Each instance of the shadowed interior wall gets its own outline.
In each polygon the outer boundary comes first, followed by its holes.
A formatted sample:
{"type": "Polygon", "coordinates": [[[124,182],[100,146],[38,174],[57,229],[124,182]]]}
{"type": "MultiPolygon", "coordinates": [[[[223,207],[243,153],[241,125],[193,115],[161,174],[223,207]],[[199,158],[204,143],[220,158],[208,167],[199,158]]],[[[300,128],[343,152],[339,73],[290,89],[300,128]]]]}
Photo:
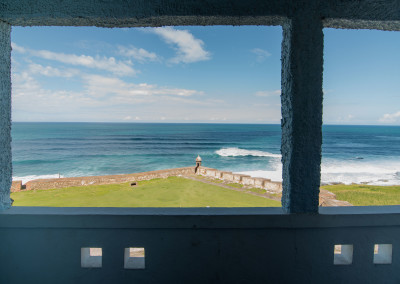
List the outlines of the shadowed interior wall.
{"type": "Polygon", "coordinates": [[[385,30],[400,30],[400,1],[396,0],[207,0],[203,1],[187,0],[117,0],[113,1],[97,0],[0,0],[0,179],[0,210],[10,206],[9,189],[11,185],[10,116],[11,112],[10,43],[10,25],[29,26],[35,25],[120,27],[178,25],[283,25],[284,35],[282,54],[282,139],[284,203],[283,208],[214,209],[206,208],[188,210],[147,208],[142,210],[93,208],[89,209],[13,208],[0,212],[0,283],[25,283],[29,280],[38,283],[134,283],[399,283],[400,255],[399,247],[400,207],[340,208],[341,211],[317,211],[321,143],[322,85],[322,27],[343,28],[369,28],[385,30]],[[127,246],[145,247],[147,256],[146,269],[139,271],[123,269],[123,249],[127,246]],[[80,247],[104,247],[103,267],[98,269],[85,269],[80,267],[80,247]],[[334,244],[354,244],[353,262],[349,265],[334,266],[334,244]],[[373,244],[393,244],[392,264],[373,264],[373,244]],[[285,214],[301,212],[313,214],[285,214]],[[309,180],[302,180],[304,173],[309,180]]]}
{"type": "MultiPolygon", "coordinates": [[[[282,47],[282,135],[283,189],[282,204],[286,213],[318,213],[318,197],[320,180],[322,109],[322,73],[323,27],[372,28],[390,30],[400,30],[400,2],[393,0],[380,1],[368,0],[350,0],[346,1],[330,0],[297,0],[266,1],[218,0],[200,1],[186,0],[146,1],[142,0],[130,1],[125,0],[107,1],[94,0],[90,1],[78,1],[68,0],[64,1],[28,0],[23,1],[1,0],[0,20],[11,25],[25,26],[38,25],[120,27],[174,25],[282,25],[284,32],[282,47]]],[[[10,38],[7,24],[2,24],[2,49],[7,75],[2,77],[1,94],[5,95],[1,105],[3,114],[0,125],[4,135],[4,154],[1,161],[1,167],[5,179],[1,185],[2,207],[6,208],[10,205],[6,197],[9,193],[11,170],[11,159],[9,147],[10,135],[9,129],[11,108],[9,97],[11,82],[9,74],[10,54],[10,38]]]]}
{"type": "Polygon", "coordinates": [[[11,41],[10,37],[11,31],[11,26],[5,23],[0,21],[0,211],[11,207],[10,191],[12,176],[11,138],[11,41]]]}

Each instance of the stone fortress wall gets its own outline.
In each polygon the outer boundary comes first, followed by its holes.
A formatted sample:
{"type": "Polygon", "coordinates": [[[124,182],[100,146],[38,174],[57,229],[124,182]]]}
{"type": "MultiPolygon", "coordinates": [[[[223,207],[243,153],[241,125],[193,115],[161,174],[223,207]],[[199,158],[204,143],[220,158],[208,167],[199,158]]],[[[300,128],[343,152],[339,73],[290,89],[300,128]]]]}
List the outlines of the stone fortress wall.
{"type": "Polygon", "coordinates": [[[172,176],[181,176],[197,174],[198,175],[219,179],[231,183],[238,183],[247,186],[261,188],[265,189],[267,192],[278,193],[282,191],[282,184],[279,182],[274,182],[268,179],[260,178],[254,178],[247,175],[231,173],[233,172],[220,171],[216,169],[199,166],[200,167],[187,167],[170,169],[146,172],[129,174],[98,176],[77,177],[65,178],[43,179],[32,180],[23,185],[21,181],[13,181],[11,189],[11,192],[16,192],[22,190],[33,190],[46,189],[61,188],[79,186],[111,184],[115,184],[127,182],[134,182],[153,179],[156,178],[166,178],[172,176]]]}
{"type": "MultiPolygon", "coordinates": [[[[181,176],[198,175],[221,180],[227,183],[237,183],[248,187],[252,187],[264,189],[268,193],[282,193],[282,183],[272,181],[269,179],[253,177],[247,175],[218,170],[212,168],[202,167],[201,162],[194,167],[187,167],[153,171],[139,173],[115,175],[62,178],[48,179],[39,179],[30,181],[23,185],[21,181],[12,181],[11,193],[23,190],[35,190],[61,188],[78,186],[114,184],[129,182],[130,183],[158,178],[166,178],[172,176],[181,176]]],[[[345,201],[336,200],[336,195],[326,190],[321,190],[319,206],[351,206],[351,204],[345,201]]]]}
{"type": "MultiPolygon", "coordinates": [[[[156,178],[166,178],[170,176],[188,175],[194,173],[194,167],[186,167],[182,168],[178,168],[163,170],[153,171],[138,173],[128,174],[112,175],[98,176],[76,177],[65,178],[43,179],[39,179],[28,181],[25,185],[25,190],[51,189],[56,188],[61,188],[79,186],[95,185],[114,184],[129,182],[134,182],[153,179],[156,178]]],[[[20,181],[13,181],[13,185],[11,190],[13,193],[13,186],[15,191],[19,191],[24,187],[18,188],[20,181]]]]}
{"type": "Polygon", "coordinates": [[[203,176],[214,178],[222,180],[226,182],[243,184],[241,185],[252,187],[265,189],[267,192],[274,193],[278,193],[282,192],[282,182],[275,182],[268,179],[262,178],[252,177],[248,175],[241,174],[237,174],[230,172],[224,171],[220,171],[216,169],[201,167],[199,170],[199,174],[203,176]]]}

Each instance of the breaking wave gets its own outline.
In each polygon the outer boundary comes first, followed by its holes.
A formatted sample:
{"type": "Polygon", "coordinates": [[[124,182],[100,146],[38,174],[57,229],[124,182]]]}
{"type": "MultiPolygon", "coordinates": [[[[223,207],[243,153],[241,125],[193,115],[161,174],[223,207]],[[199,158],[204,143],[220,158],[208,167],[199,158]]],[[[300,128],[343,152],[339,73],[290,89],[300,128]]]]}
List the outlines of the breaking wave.
{"type": "Polygon", "coordinates": [[[358,162],[354,161],[348,162],[341,161],[335,160],[337,161],[326,161],[322,163],[321,172],[321,183],[333,183],[340,182],[346,184],[356,183],[361,184],[359,183],[374,185],[400,185],[400,180],[396,173],[400,170],[400,165],[398,162],[380,161],[358,162]]]}
{"type": "Polygon", "coordinates": [[[23,184],[24,184],[29,181],[39,179],[47,179],[62,178],[65,176],[57,174],[53,174],[51,175],[31,175],[19,177],[20,176],[15,176],[11,179],[14,181],[19,180],[21,180],[23,184]]]}
{"type": "MultiPolygon", "coordinates": [[[[350,184],[354,183],[358,184],[381,185],[385,186],[394,185],[400,185],[400,164],[397,162],[392,162],[378,163],[380,162],[358,163],[355,161],[350,161],[331,160],[329,161],[324,161],[321,166],[321,184],[333,184],[337,183],[350,184]]],[[[270,179],[274,181],[282,181],[282,166],[279,162],[274,170],[264,170],[242,171],[237,173],[246,174],[255,177],[261,177],[270,179]]]]}
{"type": "Polygon", "coordinates": [[[223,148],[221,149],[216,151],[215,153],[221,156],[226,157],[248,156],[262,157],[266,157],[281,158],[281,154],[275,154],[267,152],[256,150],[249,150],[237,148],[223,148]]]}

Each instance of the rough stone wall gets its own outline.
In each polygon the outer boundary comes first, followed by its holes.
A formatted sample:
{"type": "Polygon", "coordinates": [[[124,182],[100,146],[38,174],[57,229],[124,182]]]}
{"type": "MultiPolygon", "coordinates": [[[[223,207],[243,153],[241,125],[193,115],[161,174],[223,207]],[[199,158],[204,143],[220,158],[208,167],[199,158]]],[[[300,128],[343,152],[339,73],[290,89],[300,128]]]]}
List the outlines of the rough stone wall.
{"type": "Polygon", "coordinates": [[[201,175],[205,175],[207,170],[206,169],[205,167],[200,167],[198,171],[199,174],[201,175]]]}
{"type": "Polygon", "coordinates": [[[0,211],[11,207],[12,202],[10,198],[10,189],[12,181],[12,168],[11,145],[11,40],[10,36],[11,30],[11,26],[5,23],[0,21],[0,211]]]}
{"type": "Polygon", "coordinates": [[[254,178],[246,176],[243,176],[242,179],[242,183],[243,185],[254,186],[255,183],[254,178]]]}
{"type": "Polygon", "coordinates": [[[235,174],[230,172],[220,171],[216,169],[208,168],[203,167],[200,172],[201,175],[209,177],[216,178],[220,179],[226,182],[230,182],[237,183],[247,186],[255,187],[264,189],[269,192],[278,193],[282,192],[282,183],[278,182],[274,182],[269,179],[253,177],[247,175],[239,174],[235,174]]]}
{"type": "Polygon", "coordinates": [[[264,182],[264,189],[268,190],[266,191],[277,192],[282,192],[282,183],[278,182],[266,181],[268,182],[264,182]]]}
{"type": "Polygon", "coordinates": [[[223,172],[222,177],[221,177],[224,181],[233,182],[234,180],[233,174],[230,172],[223,172]]]}
{"type": "Polygon", "coordinates": [[[234,181],[236,182],[240,182],[238,183],[242,182],[243,177],[249,177],[251,176],[240,174],[234,174],[234,181]]]}
{"type": "Polygon", "coordinates": [[[254,178],[254,186],[259,188],[263,188],[265,183],[265,182],[269,182],[271,181],[270,179],[260,178],[254,178]]]}
{"type": "Polygon", "coordinates": [[[228,175],[232,173],[231,172],[221,171],[220,170],[217,174],[217,178],[223,180],[224,180],[224,177],[227,173],[228,175]]]}
{"type": "Polygon", "coordinates": [[[285,212],[291,213],[318,212],[320,177],[321,149],[322,141],[322,98],[323,42],[322,21],[313,9],[297,11],[297,15],[287,20],[283,26],[282,57],[282,93],[281,97],[282,111],[282,120],[281,124],[282,130],[281,148],[283,169],[283,183],[282,206],[285,212]]]}
{"type": "Polygon", "coordinates": [[[209,177],[217,177],[218,179],[219,174],[217,170],[213,169],[209,169],[206,171],[206,175],[209,177]]]}
{"type": "Polygon", "coordinates": [[[18,180],[20,181],[12,181],[12,183],[10,191],[13,192],[21,191],[22,187],[22,181],[18,180]]]}
{"type": "Polygon", "coordinates": [[[82,177],[67,178],[45,179],[41,179],[30,181],[26,183],[26,190],[50,189],[55,188],[62,188],[76,186],[111,184],[137,181],[148,180],[156,178],[166,178],[171,176],[175,176],[184,175],[194,174],[194,167],[187,167],[183,168],[179,168],[164,170],[154,171],[139,173],[119,175],[96,176],[82,177]]]}
{"type": "Polygon", "coordinates": [[[308,0],[253,0],[249,2],[241,0],[214,0],[204,1],[182,0],[168,0],[158,1],[154,0],[140,1],[115,0],[111,1],[97,0],[67,0],[59,1],[37,0],[1,0],[0,18],[13,25],[21,26],[44,25],[67,26],[92,26],[115,27],[150,26],[177,25],[280,25],[285,17],[289,17],[298,12],[313,10],[323,21],[325,27],[358,29],[362,28],[392,30],[400,30],[400,6],[398,0],[308,0]]]}
{"type": "Polygon", "coordinates": [[[362,29],[400,30],[400,5],[398,0],[279,0],[256,0],[249,3],[242,0],[225,0],[195,1],[191,0],[139,1],[116,0],[112,1],[96,0],[71,0],[59,1],[37,0],[0,0],[0,77],[0,209],[8,208],[11,204],[9,193],[11,182],[10,119],[10,96],[11,92],[10,69],[10,25],[25,26],[92,26],[115,27],[181,25],[283,25],[282,60],[282,123],[282,138],[283,188],[282,203],[284,211],[288,213],[318,213],[318,199],[320,178],[322,109],[323,27],[362,29]]]}

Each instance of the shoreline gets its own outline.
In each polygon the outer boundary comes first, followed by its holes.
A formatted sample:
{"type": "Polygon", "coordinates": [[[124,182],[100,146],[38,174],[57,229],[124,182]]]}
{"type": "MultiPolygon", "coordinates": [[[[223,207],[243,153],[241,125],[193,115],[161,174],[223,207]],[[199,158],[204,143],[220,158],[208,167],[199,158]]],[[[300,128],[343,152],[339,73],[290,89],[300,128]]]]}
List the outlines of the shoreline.
{"type": "MultiPolygon", "coordinates": [[[[67,177],[60,174],[35,175],[19,176],[12,177],[12,182],[17,182],[21,181],[23,186],[24,185],[29,182],[39,180],[60,179],[84,179],[92,177],[100,177],[117,176],[132,175],[144,173],[148,172],[138,172],[138,173],[102,175],[88,176],[77,176],[67,177]]],[[[382,186],[386,187],[395,186],[400,186],[400,180],[398,184],[385,179],[381,179],[377,181],[373,181],[363,182],[365,181],[358,182],[354,182],[332,181],[328,182],[322,181],[321,182],[320,186],[337,185],[359,185],[382,186]]],[[[261,178],[270,180],[273,182],[282,183],[282,178],[276,178],[280,175],[272,171],[255,170],[253,171],[237,171],[232,174],[237,174],[249,176],[253,178],[261,178]]],[[[173,170],[171,168],[167,169],[152,171],[150,172],[167,171],[173,170]]],[[[281,177],[281,172],[277,172],[280,173],[281,177]]]]}
{"type": "Polygon", "coordinates": [[[271,179],[260,178],[242,174],[229,172],[201,166],[195,167],[191,167],[177,168],[129,174],[96,176],[52,178],[48,179],[39,179],[31,180],[23,184],[21,180],[14,180],[12,183],[11,192],[26,190],[61,188],[77,186],[124,183],[127,182],[135,182],[144,180],[148,180],[156,178],[165,178],[171,176],[176,176],[199,175],[222,180],[226,182],[238,183],[247,186],[251,186],[264,189],[268,192],[277,193],[282,192],[282,183],[280,182],[271,181],[271,179]]]}

